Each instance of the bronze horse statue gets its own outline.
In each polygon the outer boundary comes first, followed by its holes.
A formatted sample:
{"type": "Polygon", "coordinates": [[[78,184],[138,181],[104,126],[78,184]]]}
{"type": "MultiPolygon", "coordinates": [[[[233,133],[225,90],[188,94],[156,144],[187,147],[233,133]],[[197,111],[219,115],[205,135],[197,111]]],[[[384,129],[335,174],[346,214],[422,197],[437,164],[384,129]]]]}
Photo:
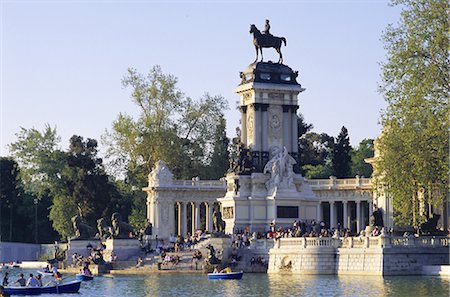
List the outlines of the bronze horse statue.
{"type": "Polygon", "coordinates": [[[270,34],[262,34],[253,23],[250,27],[250,33],[253,34],[253,44],[255,45],[256,53],[256,58],[254,62],[258,61],[258,48],[261,54],[261,62],[263,58],[262,48],[275,48],[279,55],[278,63],[283,64],[283,57],[281,51],[281,46],[283,41],[286,47],[286,39],[283,37],[277,37],[270,34]]]}

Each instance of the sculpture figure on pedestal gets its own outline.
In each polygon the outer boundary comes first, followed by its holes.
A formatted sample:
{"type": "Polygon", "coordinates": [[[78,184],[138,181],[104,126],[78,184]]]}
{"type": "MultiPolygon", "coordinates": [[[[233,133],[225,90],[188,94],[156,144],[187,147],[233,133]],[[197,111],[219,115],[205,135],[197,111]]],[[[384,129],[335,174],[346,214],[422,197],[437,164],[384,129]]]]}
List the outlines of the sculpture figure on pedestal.
{"type": "Polygon", "coordinates": [[[273,151],[273,155],[272,159],[268,162],[264,168],[264,173],[271,173],[271,178],[266,182],[266,186],[268,190],[275,188],[280,186],[289,188],[293,186],[293,181],[294,175],[293,166],[297,163],[293,157],[291,157],[287,151],[285,146],[281,152],[277,147],[273,151]]]}
{"type": "Polygon", "coordinates": [[[95,233],[94,228],[81,221],[81,216],[79,216],[78,214],[71,218],[72,225],[75,231],[75,236],[70,239],[72,240],[84,240],[93,238],[95,233]]]}
{"type": "Polygon", "coordinates": [[[131,236],[134,232],[133,228],[130,224],[123,222],[120,214],[116,212],[114,213],[113,213],[111,218],[112,230],[112,238],[119,239],[127,239],[131,237],[131,236]]]}
{"type": "Polygon", "coordinates": [[[97,226],[98,236],[100,240],[103,240],[111,237],[112,231],[111,232],[111,227],[106,225],[106,220],[103,218],[101,218],[97,220],[97,226]]]}
{"type": "Polygon", "coordinates": [[[216,232],[223,233],[225,230],[225,221],[222,220],[222,216],[220,210],[220,208],[218,204],[215,204],[212,216],[213,224],[213,228],[214,232],[216,232]]]}
{"type": "Polygon", "coordinates": [[[283,64],[283,57],[281,52],[281,48],[282,42],[286,47],[286,39],[283,37],[276,37],[269,33],[270,27],[268,19],[266,23],[266,28],[264,34],[259,30],[257,28],[253,23],[250,28],[250,33],[253,34],[253,43],[255,47],[256,51],[256,58],[254,62],[258,61],[258,49],[261,54],[261,62],[263,59],[262,48],[271,48],[269,47],[275,48],[279,55],[278,63],[283,64]]]}

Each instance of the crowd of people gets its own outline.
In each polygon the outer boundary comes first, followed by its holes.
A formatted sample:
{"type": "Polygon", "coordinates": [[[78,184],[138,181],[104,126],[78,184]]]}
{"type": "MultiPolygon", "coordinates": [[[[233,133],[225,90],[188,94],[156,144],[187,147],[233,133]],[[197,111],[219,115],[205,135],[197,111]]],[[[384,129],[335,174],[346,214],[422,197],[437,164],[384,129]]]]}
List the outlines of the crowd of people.
{"type": "MultiPolygon", "coordinates": [[[[9,279],[9,272],[5,272],[3,277],[2,284],[2,289],[10,285],[16,286],[27,287],[42,287],[43,285],[42,273],[38,273],[36,276],[30,273],[28,279],[25,278],[23,273],[21,273],[18,279],[11,283],[9,279]]],[[[51,281],[62,281],[62,275],[58,270],[56,266],[51,265],[47,265],[44,269],[43,273],[50,274],[55,278],[51,281]]]]}

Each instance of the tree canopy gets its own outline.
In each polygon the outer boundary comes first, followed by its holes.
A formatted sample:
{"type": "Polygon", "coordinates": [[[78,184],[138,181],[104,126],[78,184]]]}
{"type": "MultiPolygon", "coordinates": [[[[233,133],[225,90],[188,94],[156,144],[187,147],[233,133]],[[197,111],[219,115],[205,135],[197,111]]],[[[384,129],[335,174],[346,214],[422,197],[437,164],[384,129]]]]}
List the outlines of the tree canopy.
{"type": "Polygon", "coordinates": [[[448,19],[449,3],[444,0],[396,0],[392,5],[402,5],[401,21],[396,26],[390,25],[384,33],[383,40],[387,54],[387,60],[382,65],[382,79],[380,90],[387,103],[387,108],[382,112],[381,119],[384,130],[379,140],[380,158],[376,159],[374,175],[380,187],[392,197],[396,223],[417,225],[425,220],[432,212],[431,205],[438,206],[446,199],[449,181],[449,173],[448,103],[450,83],[449,76],[449,40],[448,19]]]}

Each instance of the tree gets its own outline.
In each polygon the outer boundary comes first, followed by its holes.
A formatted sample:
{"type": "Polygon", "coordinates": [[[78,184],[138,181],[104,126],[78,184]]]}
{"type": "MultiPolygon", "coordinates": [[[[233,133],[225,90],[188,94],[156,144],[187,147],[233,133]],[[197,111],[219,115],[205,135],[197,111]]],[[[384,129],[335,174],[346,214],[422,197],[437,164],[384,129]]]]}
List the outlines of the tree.
{"type": "Polygon", "coordinates": [[[58,175],[63,165],[61,158],[57,156],[60,152],[58,145],[61,139],[57,134],[56,129],[46,125],[42,132],[34,128],[29,129],[21,128],[20,132],[16,133],[17,141],[9,145],[9,149],[14,159],[20,165],[20,174],[25,186],[25,190],[34,194],[40,199],[47,193],[49,188],[58,180],[58,175]]]}
{"type": "Polygon", "coordinates": [[[66,163],[60,175],[60,184],[53,190],[54,198],[49,217],[53,222],[53,226],[63,238],[67,238],[74,233],[69,219],[78,213],[89,225],[96,226],[96,220],[100,218],[110,218],[112,213],[116,211],[120,213],[126,218],[130,212],[131,202],[124,200],[113,183],[109,179],[103,168],[102,159],[97,157],[97,141],[89,138],[86,141],[80,136],[75,135],[71,137],[69,150],[65,155],[66,163]]]}
{"type": "Polygon", "coordinates": [[[363,139],[359,144],[357,148],[351,151],[351,175],[353,176],[360,175],[358,176],[371,177],[373,169],[371,165],[366,162],[365,163],[365,159],[370,158],[374,156],[374,148],[373,139],[363,139]]]}
{"type": "Polygon", "coordinates": [[[432,206],[440,206],[445,199],[448,191],[449,175],[448,103],[450,83],[449,75],[450,71],[448,51],[449,47],[448,15],[449,7],[448,1],[436,0],[419,1],[405,0],[393,1],[393,5],[402,5],[401,20],[396,27],[390,25],[384,33],[383,40],[387,54],[387,61],[382,64],[382,79],[380,90],[387,103],[387,108],[381,113],[381,120],[384,129],[379,141],[380,158],[376,159],[374,175],[376,183],[392,198],[395,214],[395,223],[417,226],[433,213],[432,206]]]}
{"type": "Polygon", "coordinates": [[[185,96],[177,87],[177,78],[171,75],[163,74],[160,66],[155,66],[145,76],[130,68],[122,81],[123,86],[132,89],[131,97],[140,109],[140,117],[135,120],[131,116],[120,114],[118,118],[113,124],[112,130],[107,133],[103,139],[108,147],[107,154],[111,168],[116,172],[121,172],[131,185],[139,187],[146,183],[148,174],[158,160],[164,160],[176,178],[183,178],[188,179],[201,174],[210,163],[209,157],[212,153],[214,136],[224,109],[228,107],[223,97],[206,94],[197,101],[185,96]]]}
{"type": "Polygon", "coordinates": [[[351,158],[350,154],[352,149],[350,143],[347,129],[343,126],[336,140],[333,150],[332,165],[334,174],[338,178],[345,178],[351,176],[351,158]]]}
{"type": "Polygon", "coordinates": [[[213,146],[213,150],[211,154],[210,160],[208,179],[218,179],[224,176],[228,168],[229,164],[229,158],[228,147],[230,142],[226,134],[226,121],[224,117],[221,117],[218,122],[216,128],[216,134],[214,135],[213,146]]]}
{"type": "Polygon", "coordinates": [[[309,132],[300,137],[299,142],[300,162],[302,170],[302,174],[311,178],[320,178],[329,173],[328,177],[333,174],[331,163],[334,144],[334,138],[325,133],[320,134],[313,132],[309,132]]]}

